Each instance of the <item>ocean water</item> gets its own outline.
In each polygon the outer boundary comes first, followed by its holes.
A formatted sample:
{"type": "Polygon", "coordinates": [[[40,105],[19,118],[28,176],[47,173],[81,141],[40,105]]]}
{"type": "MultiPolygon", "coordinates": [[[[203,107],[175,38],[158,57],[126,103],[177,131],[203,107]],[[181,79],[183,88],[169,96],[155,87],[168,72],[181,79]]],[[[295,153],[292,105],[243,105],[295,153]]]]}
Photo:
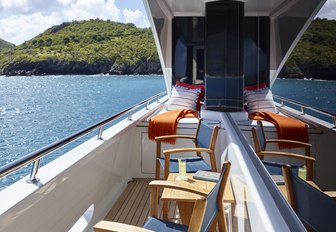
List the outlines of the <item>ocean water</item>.
{"type": "MultiPolygon", "coordinates": [[[[22,156],[37,150],[86,128],[160,92],[165,91],[164,80],[162,76],[98,76],[44,76],[0,77],[0,167],[22,156]]],[[[30,173],[31,165],[26,168],[19,169],[12,175],[0,179],[0,189],[30,173]]],[[[61,153],[75,146],[76,142],[49,155],[42,159],[42,165],[57,157],[61,153]]],[[[96,131],[86,137],[92,137],[98,133],[96,131]]]]}
{"type": "MultiPolygon", "coordinates": [[[[318,109],[326,111],[333,114],[336,114],[336,81],[315,80],[281,79],[277,79],[274,84],[272,88],[272,92],[277,95],[282,96],[286,98],[294,100],[301,103],[315,107],[318,109]]],[[[332,119],[329,117],[324,117],[311,111],[307,110],[306,112],[322,119],[332,122],[332,119]]],[[[296,107],[295,105],[291,107],[296,107]]]]}
{"type": "MultiPolygon", "coordinates": [[[[88,127],[121,111],[122,110],[165,90],[164,80],[162,76],[60,76],[0,77],[0,167],[22,156],[41,148],[88,127]]],[[[272,89],[273,93],[335,113],[336,105],[336,81],[315,81],[278,79],[272,89]]],[[[0,189],[30,173],[32,167],[28,166],[0,180],[0,189]]],[[[76,142],[42,159],[43,165],[76,145],[76,142]]],[[[97,132],[82,139],[94,136],[97,132]]]]}

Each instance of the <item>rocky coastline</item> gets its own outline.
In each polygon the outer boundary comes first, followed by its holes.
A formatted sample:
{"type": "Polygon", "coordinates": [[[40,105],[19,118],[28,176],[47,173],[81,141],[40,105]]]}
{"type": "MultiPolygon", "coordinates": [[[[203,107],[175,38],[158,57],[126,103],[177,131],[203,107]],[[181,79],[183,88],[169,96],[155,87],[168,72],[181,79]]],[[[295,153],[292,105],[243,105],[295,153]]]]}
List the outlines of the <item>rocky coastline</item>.
{"type": "Polygon", "coordinates": [[[99,74],[122,75],[139,75],[162,74],[161,66],[159,61],[149,61],[144,58],[134,64],[130,64],[126,63],[118,64],[110,60],[98,62],[90,64],[86,62],[69,62],[57,60],[50,59],[36,62],[24,62],[12,63],[0,70],[0,75],[13,76],[48,75],[88,75],[99,74]]]}
{"type": "MultiPolygon", "coordinates": [[[[33,75],[37,76],[48,75],[92,75],[96,74],[117,75],[148,75],[155,74],[162,75],[162,69],[159,60],[149,61],[145,58],[144,58],[134,64],[125,63],[119,64],[117,62],[109,60],[97,62],[91,64],[83,61],[79,62],[68,62],[60,60],[55,60],[51,59],[35,62],[23,62],[11,63],[0,70],[0,75],[9,76],[29,76],[33,75]]],[[[323,69],[319,68],[313,68],[313,67],[302,69],[296,66],[294,67],[289,67],[285,65],[279,74],[279,78],[304,79],[312,79],[335,80],[336,74],[336,68],[323,69]]]]}
{"type": "Polygon", "coordinates": [[[328,67],[323,67],[322,65],[318,64],[313,65],[308,63],[307,64],[303,64],[302,67],[295,66],[291,67],[287,65],[284,66],[278,76],[278,77],[282,78],[297,79],[309,79],[330,80],[336,80],[336,65],[328,67]]]}

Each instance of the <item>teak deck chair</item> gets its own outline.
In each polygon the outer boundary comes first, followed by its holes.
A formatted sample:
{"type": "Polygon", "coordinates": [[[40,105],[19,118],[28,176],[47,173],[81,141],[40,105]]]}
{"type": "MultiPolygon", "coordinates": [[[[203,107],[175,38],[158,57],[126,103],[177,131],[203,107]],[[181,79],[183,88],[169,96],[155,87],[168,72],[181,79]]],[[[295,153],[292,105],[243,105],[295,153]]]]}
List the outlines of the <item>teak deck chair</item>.
{"type": "Polygon", "coordinates": [[[335,214],[336,216],[336,200],[330,197],[315,187],[303,180],[292,172],[291,166],[287,165],[283,165],[283,172],[286,188],[288,199],[288,201],[300,219],[303,223],[309,230],[318,231],[334,231],[336,227],[335,214]]]}
{"type": "Polygon", "coordinates": [[[155,138],[156,142],[156,179],[159,180],[160,178],[161,166],[164,170],[164,179],[167,179],[169,172],[174,173],[178,172],[178,158],[172,158],[171,156],[175,154],[179,154],[189,152],[196,152],[197,156],[187,156],[183,157],[186,161],[186,173],[193,173],[199,171],[197,170],[212,171],[216,171],[216,164],[214,151],[218,133],[219,127],[209,124],[200,118],[199,120],[195,136],[187,135],[174,135],[160,136],[155,138]],[[161,156],[161,141],[169,138],[182,139],[192,139],[195,143],[195,148],[178,148],[165,150],[163,151],[164,157],[161,156]],[[204,160],[202,156],[201,152],[210,154],[209,155],[211,166],[204,160]]]}
{"type": "Polygon", "coordinates": [[[206,195],[200,190],[190,188],[185,182],[175,182],[155,180],[149,183],[150,193],[150,215],[145,223],[143,228],[115,222],[101,221],[94,226],[94,230],[97,232],[118,231],[157,231],[162,232],[185,231],[194,232],[199,231],[204,232],[209,230],[215,220],[218,221],[219,230],[224,232],[227,231],[223,205],[224,192],[227,182],[231,165],[229,162],[225,162],[222,167],[221,174],[219,180],[210,193],[206,195]],[[162,220],[157,218],[158,212],[159,188],[169,188],[176,189],[198,194],[199,198],[196,200],[189,225],[184,225],[162,220]]]}
{"type": "MultiPolygon", "coordinates": [[[[274,162],[270,161],[264,161],[264,156],[277,156],[287,158],[291,158],[303,160],[306,164],[307,170],[307,180],[313,180],[313,167],[315,159],[316,158],[310,157],[310,152],[311,144],[301,142],[292,140],[276,139],[267,139],[264,131],[262,121],[257,121],[257,127],[253,127],[252,130],[253,139],[254,141],[255,151],[258,156],[262,161],[264,165],[271,175],[282,175],[282,170],[281,170],[283,163],[274,162]],[[267,143],[286,143],[297,144],[305,148],[305,155],[298,154],[285,152],[271,151],[266,150],[267,143]]],[[[297,174],[298,172],[298,165],[292,167],[297,174]]]]}

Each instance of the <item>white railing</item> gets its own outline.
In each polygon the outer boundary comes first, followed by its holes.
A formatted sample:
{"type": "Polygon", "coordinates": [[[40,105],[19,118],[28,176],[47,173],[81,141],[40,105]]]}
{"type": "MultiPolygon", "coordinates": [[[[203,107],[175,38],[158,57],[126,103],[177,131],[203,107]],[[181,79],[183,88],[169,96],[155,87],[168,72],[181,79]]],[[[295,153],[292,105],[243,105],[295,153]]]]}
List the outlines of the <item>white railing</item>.
{"type": "Polygon", "coordinates": [[[273,95],[273,98],[281,104],[281,107],[286,106],[289,104],[296,106],[300,109],[302,115],[305,114],[306,114],[307,110],[313,111],[314,112],[320,115],[326,116],[326,117],[330,118],[334,126],[336,127],[336,114],[328,112],[324,110],[319,109],[315,107],[312,107],[308,105],[282,97],[281,96],[273,95]]]}

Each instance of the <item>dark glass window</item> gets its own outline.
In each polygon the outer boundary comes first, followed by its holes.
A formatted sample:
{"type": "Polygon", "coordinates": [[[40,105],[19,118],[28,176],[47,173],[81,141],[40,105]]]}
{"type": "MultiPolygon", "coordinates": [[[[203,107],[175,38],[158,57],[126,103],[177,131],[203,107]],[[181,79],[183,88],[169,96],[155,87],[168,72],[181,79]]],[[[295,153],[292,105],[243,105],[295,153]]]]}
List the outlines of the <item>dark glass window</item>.
{"type": "Polygon", "coordinates": [[[172,58],[173,66],[173,83],[177,80],[189,83],[194,83],[199,81],[196,80],[202,81],[204,78],[204,17],[175,17],[173,20],[173,54],[172,58]]]}

